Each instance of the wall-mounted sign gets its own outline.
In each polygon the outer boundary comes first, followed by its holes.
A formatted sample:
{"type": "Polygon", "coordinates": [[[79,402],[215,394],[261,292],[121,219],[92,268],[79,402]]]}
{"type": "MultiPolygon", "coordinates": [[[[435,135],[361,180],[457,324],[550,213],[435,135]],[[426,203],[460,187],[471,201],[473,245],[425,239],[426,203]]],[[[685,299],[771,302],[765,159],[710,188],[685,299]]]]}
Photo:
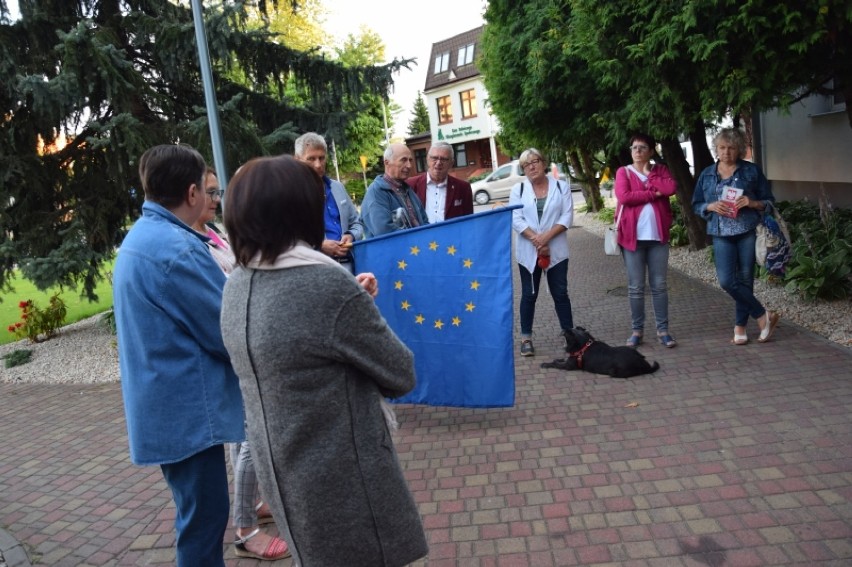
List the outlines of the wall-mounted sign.
{"type": "Polygon", "coordinates": [[[439,128],[437,137],[438,141],[445,140],[449,141],[460,138],[468,138],[481,135],[482,131],[479,129],[475,129],[471,126],[461,126],[463,127],[453,128],[447,134],[443,134],[443,130],[439,128]]]}

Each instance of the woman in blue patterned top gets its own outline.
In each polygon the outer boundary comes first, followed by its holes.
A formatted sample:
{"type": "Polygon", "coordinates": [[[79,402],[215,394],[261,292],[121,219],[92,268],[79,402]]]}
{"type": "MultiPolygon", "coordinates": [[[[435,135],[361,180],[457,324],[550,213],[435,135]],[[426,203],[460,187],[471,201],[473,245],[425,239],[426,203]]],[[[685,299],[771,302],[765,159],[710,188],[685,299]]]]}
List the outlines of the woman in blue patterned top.
{"type": "Polygon", "coordinates": [[[718,161],[701,172],[697,182],[692,202],[694,212],[707,221],[707,232],[713,239],[715,265],[719,284],[735,301],[735,323],[733,345],[744,345],[748,343],[746,327],[750,316],[756,319],[760,330],[758,342],[768,342],[779,321],[780,315],[766,310],[754,295],[755,251],[756,229],[766,202],[774,203],[769,182],[756,164],[744,160],[746,149],[745,137],[739,129],[727,128],[720,131],[713,140],[718,161]]]}

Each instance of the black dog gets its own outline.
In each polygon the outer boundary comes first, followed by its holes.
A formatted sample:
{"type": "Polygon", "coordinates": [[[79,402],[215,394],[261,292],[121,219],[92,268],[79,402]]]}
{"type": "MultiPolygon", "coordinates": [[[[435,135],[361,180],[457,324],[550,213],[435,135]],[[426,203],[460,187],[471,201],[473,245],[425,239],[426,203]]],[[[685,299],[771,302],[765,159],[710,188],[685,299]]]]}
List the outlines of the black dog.
{"type": "Polygon", "coordinates": [[[643,355],[633,348],[627,346],[613,347],[595,339],[583,327],[576,327],[562,332],[566,342],[566,351],[569,356],[563,359],[557,359],[550,363],[542,363],[541,368],[556,368],[566,370],[585,370],[592,373],[608,375],[615,378],[628,378],[639,375],[652,373],[659,369],[659,364],[655,361],[652,366],[643,355]]]}

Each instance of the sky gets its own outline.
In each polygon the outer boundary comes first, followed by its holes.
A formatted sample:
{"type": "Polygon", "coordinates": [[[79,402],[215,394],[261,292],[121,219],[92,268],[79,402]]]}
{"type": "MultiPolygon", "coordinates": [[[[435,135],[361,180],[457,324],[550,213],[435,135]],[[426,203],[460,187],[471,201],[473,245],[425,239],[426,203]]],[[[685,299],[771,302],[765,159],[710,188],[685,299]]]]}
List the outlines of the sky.
{"type": "Polygon", "coordinates": [[[389,97],[403,109],[395,118],[395,127],[390,136],[405,137],[411,116],[410,112],[417,97],[417,92],[423,90],[432,44],[483,25],[483,14],[486,4],[486,0],[432,0],[426,3],[391,0],[323,0],[329,12],[325,20],[325,29],[340,45],[349,33],[358,35],[360,25],[366,25],[381,36],[384,42],[387,63],[396,58],[417,58],[417,65],[412,65],[410,71],[404,69],[394,77],[394,88],[389,97]]]}

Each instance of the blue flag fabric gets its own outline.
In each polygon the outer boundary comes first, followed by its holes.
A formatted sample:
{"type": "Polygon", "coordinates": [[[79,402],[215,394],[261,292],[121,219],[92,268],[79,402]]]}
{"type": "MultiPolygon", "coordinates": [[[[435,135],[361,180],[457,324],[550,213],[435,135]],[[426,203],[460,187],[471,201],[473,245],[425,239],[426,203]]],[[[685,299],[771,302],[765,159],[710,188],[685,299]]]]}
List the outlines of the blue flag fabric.
{"type": "Polygon", "coordinates": [[[513,305],[511,251],[511,211],[517,206],[456,218],[444,222],[391,233],[356,243],[353,249],[356,272],[373,272],[379,283],[378,308],[390,326],[415,355],[417,384],[414,390],[395,402],[458,407],[510,407],[514,405],[513,305]]]}

